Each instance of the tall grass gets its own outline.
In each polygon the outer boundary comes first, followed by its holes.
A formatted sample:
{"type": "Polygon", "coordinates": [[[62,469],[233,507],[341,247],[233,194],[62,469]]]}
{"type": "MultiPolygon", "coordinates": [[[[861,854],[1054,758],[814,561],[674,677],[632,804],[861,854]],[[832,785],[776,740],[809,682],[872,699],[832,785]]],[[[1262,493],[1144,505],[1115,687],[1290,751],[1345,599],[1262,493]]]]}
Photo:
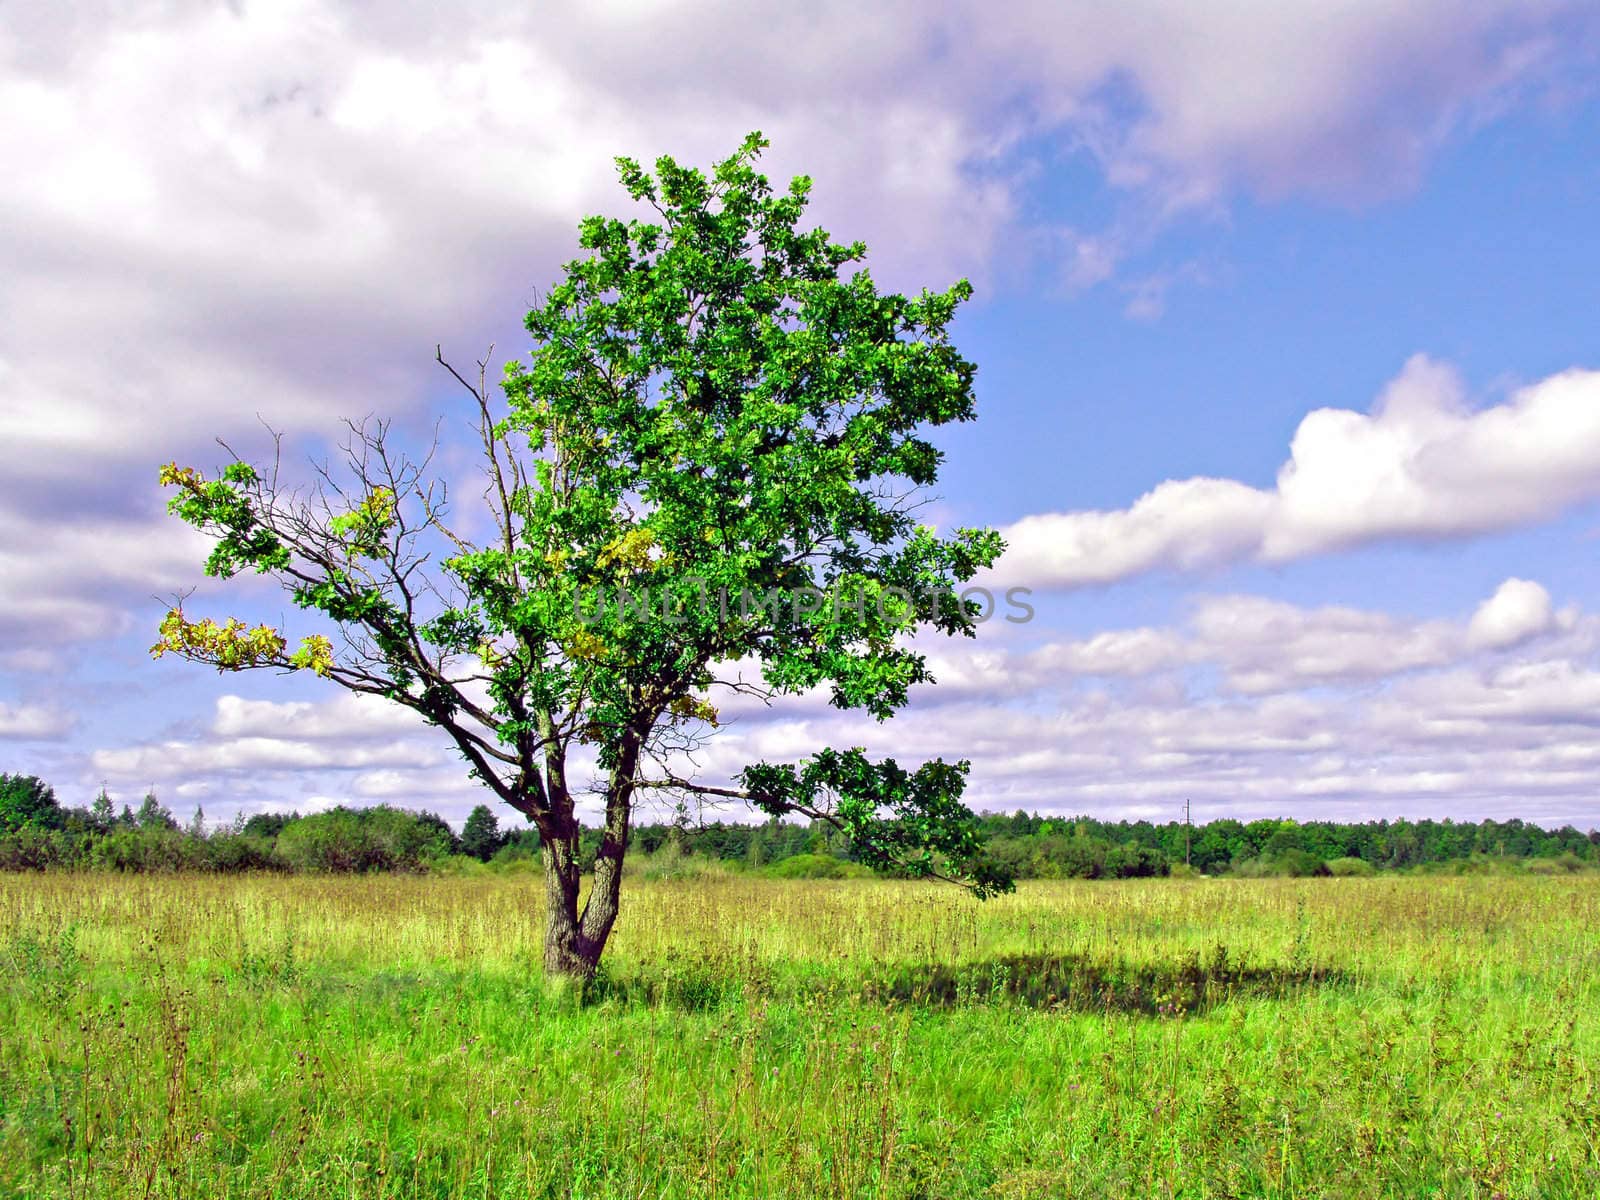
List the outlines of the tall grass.
{"type": "Polygon", "coordinates": [[[539,981],[541,886],[532,879],[0,876],[0,1194],[28,1197],[547,1197],[1600,1196],[1600,882],[1591,876],[1543,879],[1407,878],[1034,884],[982,906],[949,889],[871,880],[784,882],[735,875],[634,881],[603,974],[583,997],[551,992],[539,981]]]}

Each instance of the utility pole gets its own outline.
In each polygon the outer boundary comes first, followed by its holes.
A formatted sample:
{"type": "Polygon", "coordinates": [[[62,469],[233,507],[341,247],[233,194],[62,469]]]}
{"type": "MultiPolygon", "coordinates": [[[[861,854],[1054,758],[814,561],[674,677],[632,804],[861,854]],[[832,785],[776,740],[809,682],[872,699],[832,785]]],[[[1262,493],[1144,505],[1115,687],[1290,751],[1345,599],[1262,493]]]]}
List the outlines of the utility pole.
{"type": "Polygon", "coordinates": [[[1191,833],[1192,827],[1190,809],[1190,800],[1186,797],[1185,802],[1185,863],[1186,867],[1191,865],[1191,833]]]}

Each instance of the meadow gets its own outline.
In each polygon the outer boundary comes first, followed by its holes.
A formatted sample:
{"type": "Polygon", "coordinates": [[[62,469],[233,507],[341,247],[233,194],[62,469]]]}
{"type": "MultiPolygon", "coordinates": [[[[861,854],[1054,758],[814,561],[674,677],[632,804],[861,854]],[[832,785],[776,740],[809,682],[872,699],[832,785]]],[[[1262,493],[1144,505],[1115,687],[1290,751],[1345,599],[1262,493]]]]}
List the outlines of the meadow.
{"type": "Polygon", "coordinates": [[[548,989],[539,979],[541,884],[531,878],[125,876],[66,873],[0,876],[0,1194],[18,1197],[999,1197],[1596,1197],[1600,1177],[1600,875],[1034,882],[982,904],[948,887],[881,880],[781,881],[734,873],[631,882],[602,976],[582,995],[548,989]]]}

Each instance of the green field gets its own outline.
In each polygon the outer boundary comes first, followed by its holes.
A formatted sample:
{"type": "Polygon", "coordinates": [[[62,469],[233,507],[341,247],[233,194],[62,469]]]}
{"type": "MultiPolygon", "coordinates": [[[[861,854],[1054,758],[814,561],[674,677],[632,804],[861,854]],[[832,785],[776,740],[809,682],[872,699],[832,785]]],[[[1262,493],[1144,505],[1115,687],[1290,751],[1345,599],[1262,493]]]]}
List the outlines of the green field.
{"type": "Polygon", "coordinates": [[[539,982],[540,884],[530,879],[0,876],[0,1195],[23,1197],[559,1197],[1600,1196],[1600,878],[1416,878],[1035,883],[982,905],[949,888],[872,880],[785,882],[733,875],[632,884],[603,976],[584,998],[550,992],[539,982]]]}

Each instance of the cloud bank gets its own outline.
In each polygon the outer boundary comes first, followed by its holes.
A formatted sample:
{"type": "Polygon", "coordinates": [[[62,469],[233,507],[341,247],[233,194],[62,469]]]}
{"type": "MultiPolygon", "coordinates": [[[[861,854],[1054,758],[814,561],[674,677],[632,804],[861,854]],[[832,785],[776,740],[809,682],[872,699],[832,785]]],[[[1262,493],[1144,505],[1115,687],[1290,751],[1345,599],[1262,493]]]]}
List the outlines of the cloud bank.
{"type": "Polygon", "coordinates": [[[1199,478],[1164,482],[1124,509],[1037,514],[1004,528],[1009,550],[994,571],[1011,582],[1038,587],[1075,587],[1111,583],[1154,571],[1199,571],[1246,562],[1278,563],[1385,541],[1457,538],[1503,530],[1558,516],[1575,505],[1600,497],[1600,371],[1571,369],[1520,389],[1501,404],[1473,411],[1453,370],[1420,354],[1412,358],[1368,413],[1339,409],[1318,409],[1301,420],[1273,489],[1264,489],[1225,479],[1199,478]]]}
{"type": "MultiPolygon", "coordinates": [[[[805,698],[728,709],[729,720],[679,772],[722,783],[752,760],[791,761],[826,745],[858,745],[908,761],[960,757],[972,760],[970,799],[980,809],[1168,816],[1186,796],[1216,815],[1378,816],[1507,812],[1554,822],[1593,823],[1592,796],[1600,781],[1600,619],[1570,606],[1557,609],[1541,584],[1511,578],[1469,615],[1417,619],[1337,606],[1307,608],[1255,596],[1203,596],[1181,624],[1107,631],[1090,637],[1007,649],[945,642],[931,661],[939,685],[918,688],[907,712],[880,726],[805,698]]],[[[204,737],[100,749],[92,765],[117,790],[149,785],[205,800],[214,816],[230,802],[249,809],[296,807],[309,794],[322,803],[392,803],[436,809],[458,821],[486,797],[438,734],[382,701],[340,695],[328,701],[275,703],[225,696],[218,700],[204,737]]]]}
{"type": "MultiPolygon", "coordinates": [[[[465,356],[493,341],[515,354],[518,316],[571,253],[577,219],[618,205],[611,155],[671,153],[698,163],[726,153],[755,126],[772,136],[771,174],[813,173],[820,221],[875,248],[873,270],[888,283],[989,275],[1048,247],[1092,247],[1096,280],[1117,270],[1116,230],[1066,237],[1073,213],[1029,211],[1030,187],[1046,166],[1080,158],[1147,224],[1237,195],[1375,196],[1410,187],[1435,149],[1454,132],[1559,88],[1590,60],[1600,15],[1580,2],[1360,2],[1314,12],[1299,6],[1216,6],[1164,0],[1075,9],[1039,3],[851,6],[756,3],[391,7],[292,0],[283,4],[22,6],[0,31],[0,159],[28,165],[0,182],[0,434],[10,450],[0,485],[0,638],[83,641],[123,628],[127,610],[180,579],[150,471],[169,457],[212,459],[212,436],[259,445],[257,416],[313,439],[330,435],[340,415],[419,417],[440,389],[429,359],[437,341],[465,356]]],[[[1168,485],[1103,532],[1075,523],[1105,579],[1152,561],[1211,562],[1246,553],[1261,499],[1225,481],[1168,485]],[[1176,511],[1196,506],[1221,518],[1172,535],[1176,511]]]]}

